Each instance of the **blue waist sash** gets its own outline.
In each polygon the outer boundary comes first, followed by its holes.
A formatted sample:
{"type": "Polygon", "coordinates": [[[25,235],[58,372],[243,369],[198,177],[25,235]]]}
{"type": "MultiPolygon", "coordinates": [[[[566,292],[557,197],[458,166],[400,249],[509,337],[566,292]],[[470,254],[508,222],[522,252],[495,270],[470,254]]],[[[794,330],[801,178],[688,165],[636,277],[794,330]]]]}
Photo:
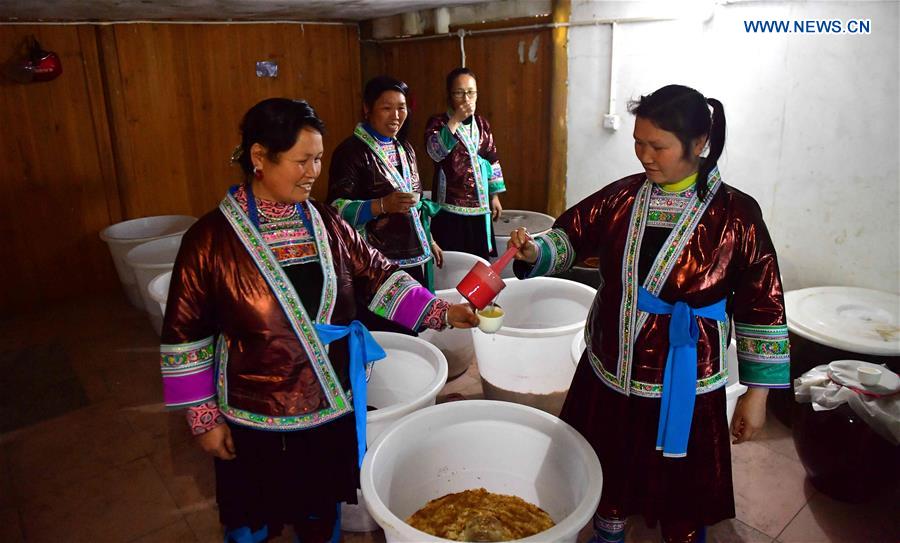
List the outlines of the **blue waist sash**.
{"type": "Polygon", "coordinates": [[[350,356],[349,371],[358,445],[358,461],[361,468],[366,449],[367,392],[366,373],[366,364],[386,358],[386,353],[375,340],[365,326],[359,320],[355,320],[348,326],[321,324],[314,324],[318,337],[323,344],[328,344],[349,335],[349,350],[350,356]]]}
{"type": "Polygon", "coordinates": [[[653,314],[670,314],[669,339],[669,348],[664,373],[656,447],[667,457],[686,457],[696,394],[697,368],[697,344],[699,336],[699,328],[696,317],[703,317],[722,322],[727,320],[725,299],[705,307],[694,308],[683,302],[672,304],[665,302],[641,286],[638,297],[638,309],[653,314]]]}
{"type": "MultiPolygon", "coordinates": [[[[386,354],[367,329],[360,321],[355,320],[346,326],[337,325],[317,324],[313,325],[321,342],[325,345],[349,335],[349,351],[350,357],[349,370],[358,446],[358,463],[361,468],[366,449],[367,393],[366,364],[385,358],[386,354]]],[[[268,539],[268,526],[264,525],[254,533],[248,525],[226,531],[223,543],[258,543],[268,539]]],[[[338,514],[331,542],[337,542],[340,538],[340,504],[337,504],[338,514]]]]}

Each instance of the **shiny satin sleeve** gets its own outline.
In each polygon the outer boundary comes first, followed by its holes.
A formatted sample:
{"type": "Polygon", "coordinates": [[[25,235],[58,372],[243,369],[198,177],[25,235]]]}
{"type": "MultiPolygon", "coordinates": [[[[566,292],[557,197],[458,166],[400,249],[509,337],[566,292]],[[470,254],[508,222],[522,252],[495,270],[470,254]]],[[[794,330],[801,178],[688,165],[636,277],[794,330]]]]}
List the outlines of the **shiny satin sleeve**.
{"type": "Polygon", "coordinates": [[[341,143],[333,154],[329,171],[328,193],[326,201],[338,211],[342,218],[356,228],[361,228],[369,221],[374,218],[372,211],[372,203],[375,198],[367,186],[371,184],[368,179],[369,174],[353,151],[352,146],[341,143]]]}
{"type": "Polygon", "coordinates": [[[562,214],[555,223],[553,228],[559,229],[565,232],[574,250],[576,262],[581,262],[588,258],[598,256],[598,249],[601,243],[603,224],[606,218],[603,210],[606,202],[604,192],[600,191],[586,198],[562,214]]]}
{"type": "Polygon", "coordinates": [[[404,141],[401,145],[403,150],[405,150],[411,172],[411,180],[413,191],[417,193],[421,196],[423,192],[423,188],[417,165],[417,159],[415,151],[412,145],[408,141],[404,141]]]}
{"type": "Polygon", "coordinates": [[[520,279],[557,274],[565,272],[578,262],[582,262],[588,258],[597,256],[603,229],[603,216],[604,199],[603,190],[585,199],[566,211],[557,219],[549,232],[534,237],[538,255],[537,260],[533,266],[517,260],[513,270],[520,279]]]}
{"type": "Polygon", "coordinates": [[[428,290],[371,246],[352,228],[344,221],[336,220],[334,224],[334,235],[347,253],[353,277],[358,280],[354,283],[364,288],[364,299],[369,302],[368,308],[374,313],[415,331],[427,324],[426,320],[431,313],[437,298],[428,290]]]}
{"type": "Polygon", "coordinates": [[[430,158],[436,163],[440,163],[451,153],[453,149],[458,143],[454,135],[450,132],[443,115],[434,115],[427,122],[424,136],[425,144],[425,148],[430,158]]]}
{"type": "Polygon", "coordinates": [[[482,136],[479,149],[479,154],[488,161],[493,164],[499,162],[499,156],[495,140],[489,123],[486,118],[480,116],[475,117],[479,123],[479,129],[482,136]]]}
{"type": "Polygon", "coordinates": [[[333,209],[323,207],[323,215],[331,215],[327,220],[332,247],[332,251],[338,250],[344,252],[349,264],[351,273],[354,279],[360,280],[366,299],[370,299],[381,283],[398,269],[398,266],[394,265],[380,252],[367,243],[360,234],[350,224],[338,217],[333,209]]]}
{"type": "Polygon", "coordinates": [[[161,337],[160,354],[160,363],[163,380],[163,393],[165,404],[170,408],[191,407],[207,402],[215,397],[214,374],[214,356],[216,328],[212,296],[214,263],[213,258],[215,236],[205,217],[185,233],[172,273],[161,337]]]}
{"type": "Polygon", "coordinates": [[[328,193],[326,202],[330,204],[337,199],[361,200],[369,198],[367,185],[370,184],[370,175],[366,168],[363,160],[354,152],[354,148],[348,140],[339,145],[332,156],[329,170],[328,193]]]}
{"type": "Polygon", "coordinates": [[[789,369],[790,351],[781,278],[775,249],[765,224],[758,204],[750,199],[734,216],[738,230],[739,272],[734,292],[733,310],[739,365],[740,381],[746,385],[776,388],[787,388],[790,383],[789,369]]]}

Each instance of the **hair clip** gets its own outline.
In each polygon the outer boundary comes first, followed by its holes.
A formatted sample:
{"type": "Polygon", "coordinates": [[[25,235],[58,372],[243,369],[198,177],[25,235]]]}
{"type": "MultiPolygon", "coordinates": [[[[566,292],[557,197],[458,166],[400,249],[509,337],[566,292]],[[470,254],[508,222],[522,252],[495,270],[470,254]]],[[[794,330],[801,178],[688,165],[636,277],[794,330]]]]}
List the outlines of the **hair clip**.
{"type": "Polygon", "coordinates": [[[241,157],[243,153],[243,149],[241,145],[239,143],[234,149],[231,155],[230,160],[233,164],[234,163],[238,162],[241,157]]]}

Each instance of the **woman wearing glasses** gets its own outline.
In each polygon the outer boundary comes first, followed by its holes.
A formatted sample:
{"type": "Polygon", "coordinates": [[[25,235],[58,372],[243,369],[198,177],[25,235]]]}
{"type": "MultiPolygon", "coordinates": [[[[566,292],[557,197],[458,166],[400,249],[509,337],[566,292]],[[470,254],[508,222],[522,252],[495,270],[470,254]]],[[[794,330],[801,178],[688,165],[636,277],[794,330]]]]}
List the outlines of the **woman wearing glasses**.
{"type": "Polygon", "coordinates": [[[432,224],[432,234],[435,240],[444,250],[463,251],[485,258],[497,255],[491,218],[498,219],[502,209],[498,195],[506,190],[494,140],[489,124],[485,118],[475,113],[478,92],[474,73],[467,68],[456,68],[447,75],[446,86],[449,110],[445,113],[432,116],[428,121],[425,134],[426,149],[435,164],[433,198],[445,212],[434,217],[432,224]]]}

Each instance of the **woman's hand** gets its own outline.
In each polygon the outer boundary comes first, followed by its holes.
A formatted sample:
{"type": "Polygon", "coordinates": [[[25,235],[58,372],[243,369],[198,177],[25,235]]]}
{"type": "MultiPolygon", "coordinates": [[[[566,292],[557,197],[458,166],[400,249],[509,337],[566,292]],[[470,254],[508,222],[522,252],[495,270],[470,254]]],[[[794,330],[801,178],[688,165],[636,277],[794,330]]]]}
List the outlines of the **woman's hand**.
{"type": "Polygon", "coordinates": [[[407,213],[409,209],[415,206],[417,202],[414,196],[410,193],[394,191],[380,199],[381,205],[381,214],[390,213],[407,213]]]}
{"type": "Polygon", "coordinates": [[[498,195],[494,195],[491,199],[490,205],[491,207],[491,212],[493,220],[496,221],[499,219],[502,212],[502,207],[498,195]]]}
{"type": "Polygon", "coordinates": [[[731,431],[734,438],[733,444],[737,444],[751,440],[756,433],[764,427],[766,416],[766,403],[768,392],[768,388],[755,387],[748,390],[744,395],[739,398],[732,418],[731,431]]]}
{"type": "Polygon", "coordinates": [[[538,255],[536,246],[524,227],[513,229],[511,233],[507,248],[516,247],[518,250],[514,259],[525,261],[533,265],[537,260],[538,255]]]}
{"type": "Polygon", "coordinates": [[[207,432],[196,436],[197,441],[202,450],[207,453],[224,460],[231,460],[236,458],[235,449],[230,430],[227,424],[222,424],[207,432]]]}
{"type": "Polygon", "coordinates": [[[454,134],[460,123],[461,124],[466,119],[473,115],[476,108],[475,104],[465,101],[454,109],[453,113],[448,121],[448,127],[454,134]]]}
{"type": "Polygon", "coordinates": [[[435,264],[438,268],[442,268],[444,263],[443,252],[439,245],[435,241],[431,241],[431,248],[434,258],[435,264]]]}
{"type": "Polygon", "coordinates": [[[471,305],[466,303],[451,305],[448,310],[448,323],[455,328],[467,329],[477,326],[479,322],[479,317],[475,314],[471,305]]]}

